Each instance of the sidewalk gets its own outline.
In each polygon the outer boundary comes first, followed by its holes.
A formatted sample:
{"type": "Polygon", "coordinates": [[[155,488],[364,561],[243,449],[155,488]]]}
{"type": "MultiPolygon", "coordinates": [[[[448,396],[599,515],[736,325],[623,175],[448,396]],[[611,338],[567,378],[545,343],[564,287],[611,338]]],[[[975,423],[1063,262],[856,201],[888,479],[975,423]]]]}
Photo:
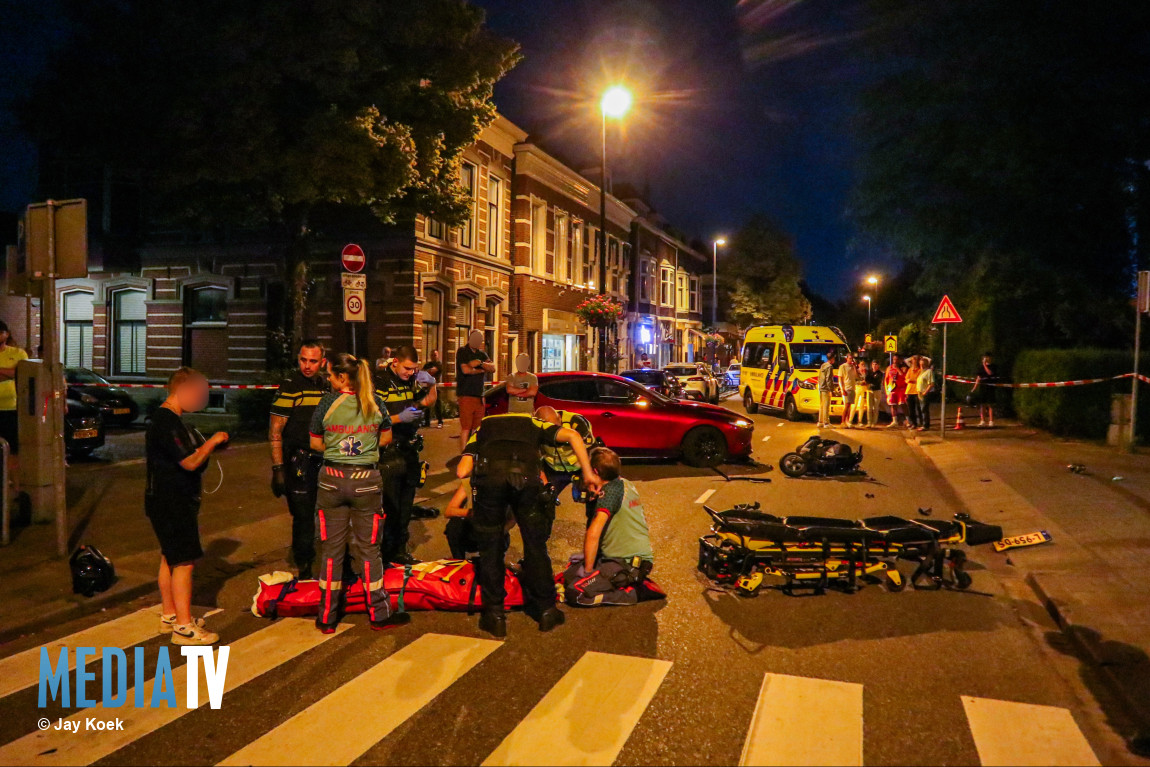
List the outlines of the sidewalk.
{"type": "Polygon", "coordinates": [[[1082,657],[1092,662],[1128,710],[1135,727],[1150,733],[1150,600],[1150,456],[1123,453],[1112,447],[1059,439],[1012,424],[992,430],[971,429],[958,433],[948,432],[944,441],[935,434],[914,438],[950,484],[974,519],[1003,526],[1006,536],[1045,530],[1053,536],[1050,543],[998,553],[989,550],[981,556],[1000,577],[1024,579],[1046,606],[1082,657]],[[1084,464],[1086,473],[1073,473],[1068,465],[1084,464]]]}

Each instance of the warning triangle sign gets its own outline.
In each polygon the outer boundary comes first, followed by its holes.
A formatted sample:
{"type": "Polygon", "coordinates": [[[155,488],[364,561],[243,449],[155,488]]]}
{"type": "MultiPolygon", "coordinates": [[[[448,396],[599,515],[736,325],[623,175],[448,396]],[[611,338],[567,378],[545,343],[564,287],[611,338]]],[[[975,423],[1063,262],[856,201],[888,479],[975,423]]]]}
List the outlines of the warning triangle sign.
{"type": "Polygon", "coordinates": [[[962,319],[948,296],[944,296],[937,309],[932,320],[932,324],[957,323],[961,323],[962,319]]]}

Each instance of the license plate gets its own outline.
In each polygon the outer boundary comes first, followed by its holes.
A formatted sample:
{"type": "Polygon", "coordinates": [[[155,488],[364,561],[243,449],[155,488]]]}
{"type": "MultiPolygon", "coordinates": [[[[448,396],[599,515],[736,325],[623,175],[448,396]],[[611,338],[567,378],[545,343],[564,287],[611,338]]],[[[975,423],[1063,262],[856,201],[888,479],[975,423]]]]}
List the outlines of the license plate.
{"type": "Polygon", "coordinates": [[[85,439],[89,439],[98,437],[99,433],[97,429],[81,429],[75,431],[73,434],[73,439],[80,440],[85,439]]]}
{"type": "Polygon", "coordinates": [[[1008,537],[996,542],[993,544],[996,551],[1001,552],[1013,548],[1029,546],[1041,544],[1052,541],[1052,536],[1046,531],[1039,531],[1033,533],[1008,537]]]}
{"type": "Polygon", "coordinates": [[[113,415],[126,415],[131,412],[129,408],[117,408],[113,410],[113,415]]]}

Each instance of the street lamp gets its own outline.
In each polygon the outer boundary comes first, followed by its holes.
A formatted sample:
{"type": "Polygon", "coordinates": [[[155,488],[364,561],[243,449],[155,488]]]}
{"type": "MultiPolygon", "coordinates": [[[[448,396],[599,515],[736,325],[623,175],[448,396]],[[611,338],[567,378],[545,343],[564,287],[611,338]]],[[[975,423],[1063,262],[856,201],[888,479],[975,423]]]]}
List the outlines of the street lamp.
{"type": "MultiPolygon", "coordinates": [[[[877,300],[878,290],[880,279],[879,275],[872,274],[867,277],[865,282],[871,286],[874,294],[874,299],[877,300]]],[[[870,306],[871,302],[868,298],[868,328],[870,323],[869,324],[870,306]]]]}
{"type": "MultiPolygon", "coordinates": [[[[603,95],[600,104],[602,120],[602,149],[600,211],[600,223],[598,235],[599,255],[599,274],[598,285],[601,293],[606,294],[607,280],[606,266],[607,254],[607,133],[607,118],[622,119],[632,106],[633,98],[629,90],[622,86],[616,85],[607,89],[603,95]]],[[[600,327],[599,332],[599,353],[598,368],[600,372],[604,372],[606,367],[606,327],[600,327]]]]}
{"type": "Polygon", "coordinates": [[[868,321],[867,325],[868,331],[868,335],[871,331],[871,315],[872,301],[871,296],[865,295],[861,298],[867,303],[868,321]]]}
{"type": "Polygon", "coordinates": [[[717,331],[717,250],[719,246],[725,246],[728,242],[723,236],[713,241],[713,264],[712,287],[712,327],[717,331]]]}

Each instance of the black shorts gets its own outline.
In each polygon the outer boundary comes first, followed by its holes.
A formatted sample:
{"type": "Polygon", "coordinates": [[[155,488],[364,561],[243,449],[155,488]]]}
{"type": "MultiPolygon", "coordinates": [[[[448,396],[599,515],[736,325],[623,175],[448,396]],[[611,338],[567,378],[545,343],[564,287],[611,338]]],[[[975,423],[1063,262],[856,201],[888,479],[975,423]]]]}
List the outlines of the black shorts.
{"type": "Polygon", "coordinates": [[[18,419],[16,410],[0,410],[0,436],[8,442],[10,451],[13,455],[18,454],[19,449],[18,432],[18,419]]]}
{"type": "Polygon", "coordinates": [[[145,499],[145,509],[160,544],[161,552],[169,566],[189,563],[202,557],[203,553],[198,526],[199,502],[158,496],[152,496],[145,499]]]}

